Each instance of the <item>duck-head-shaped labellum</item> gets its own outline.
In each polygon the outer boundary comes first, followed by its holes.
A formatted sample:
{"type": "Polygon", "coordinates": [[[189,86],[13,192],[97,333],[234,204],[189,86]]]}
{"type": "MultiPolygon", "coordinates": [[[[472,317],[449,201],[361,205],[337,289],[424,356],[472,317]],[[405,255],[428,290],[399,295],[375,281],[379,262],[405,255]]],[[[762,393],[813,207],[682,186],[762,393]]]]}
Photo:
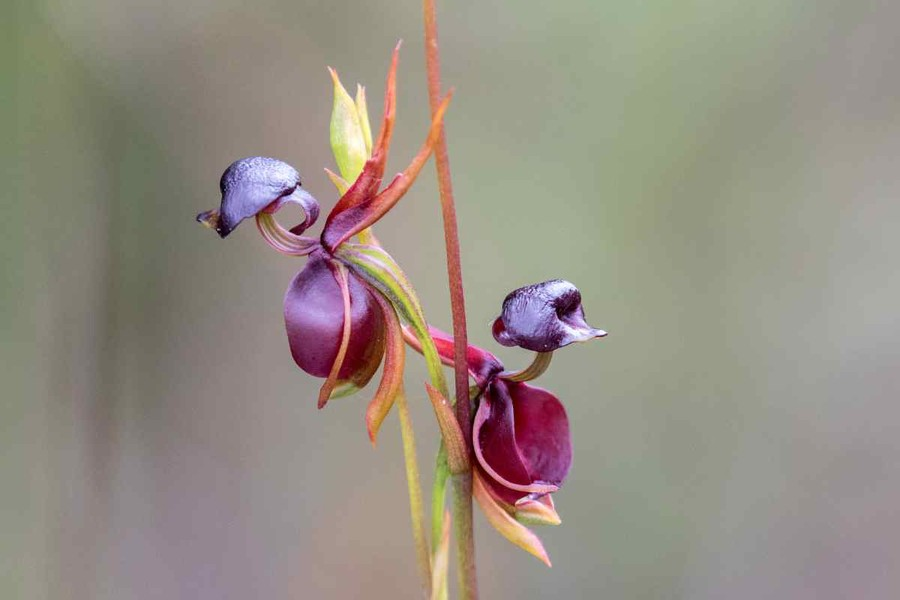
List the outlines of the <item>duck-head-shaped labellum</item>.
{"type": "Polygon", "coordinates": [[[313,224],[318,217],[319,209],[318,203],[311,195],[301,188],[300,173],[290,165],[278,159],[258,156],[237,160],[227,168],[220,179],[221,202],[219,210],[207,211],[198,215],[196,220],[215,229],[223,239],[245,219],[263,212],[274,213],[286,203],[295,203],[300,205],[306,216],[304,223],[293,231],[297,234],[313,224]]]}
{"type": "Polygon", "coordinates": [[[581,342],[607,335],[605,331],[593,328],[586,323],[579,290],[569,281],[557,279],[523,287],[511,292],[504,300],[501,314],[494,322],[492,330],[497,342],[505,346],[517,346],[537,352],[550,352],[575,342],[581,342]]]}

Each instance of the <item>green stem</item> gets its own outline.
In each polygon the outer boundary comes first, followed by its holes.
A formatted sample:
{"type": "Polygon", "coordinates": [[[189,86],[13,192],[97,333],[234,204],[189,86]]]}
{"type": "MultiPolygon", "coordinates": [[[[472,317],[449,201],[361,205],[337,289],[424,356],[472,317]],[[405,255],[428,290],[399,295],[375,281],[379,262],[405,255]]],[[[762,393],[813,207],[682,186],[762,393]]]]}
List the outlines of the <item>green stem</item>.
{"type": "MultiPolygon", "coordinates": [[[[469,384],[466,355],[467,351],[467,331],[457,223],[446,140],[444,128],[441,124],[434,152],[441,202],[445,239],[454,341],[456,408],[456,417],[462,431],[466,433],[471,454],[471,441],[468,434],[471,430],[471,408],[469,400],[469,384]]],[[[472,526],[472,478],[471,469],[453,476],[454,487],[453,522],[457,543],[458,578],[461,598],[468,600],[475,600],[478,596],[475,560],[474,536],[472,526]]],[[[435,0],[423,0],[427,78],[430,106],[433,117],[437,113],[441,100],[440,65],[435,0]]]]}
{"type": "Polygon", "coordinates": [[[432,510],[431,514],[432,548],[432,552],[436,552],[440,542],[443,525],[447,481],[450,474],[447,456],[446,448],[442,440],[441,441],[436,460],[434,479],[432,490],[432,510]]]}
{"type": "MultiPolygon", "coordinates": [[[[404,390],[400,390],[395,400],[399,415],[410,506],[410,512],[417,560],[425,591],[430,594],[432,575],[430,553],[424,521],[424,512],[419,470],[416,457],[415,438],[404,390]]],[[[438,532],[438,540],[442,532],[438,532]]]]}

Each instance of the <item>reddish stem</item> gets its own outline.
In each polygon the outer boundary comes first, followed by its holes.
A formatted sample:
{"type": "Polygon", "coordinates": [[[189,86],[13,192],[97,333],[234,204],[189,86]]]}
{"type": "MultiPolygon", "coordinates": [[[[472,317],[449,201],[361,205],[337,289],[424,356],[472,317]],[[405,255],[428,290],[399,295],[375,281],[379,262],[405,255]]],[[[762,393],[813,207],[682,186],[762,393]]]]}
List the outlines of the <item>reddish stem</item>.
{"type": "MultiPolygon", "coordinates": [[[[469,383],[466,357],[467,349],[467,331],[457,223],[445,132],[442,123],[434,150],[444,228],[454,342],[456,409],[456,417],[462,432],[471,432],[471,410],[469,396],[469,383]]],[[[454,524],[457,536],[457,560],[459,568],[460,597],[474,600],[478,595],[476,578],[472,521],[472,479],[471,470],[454,476],[454,524]]],[[[432,116],[439,110],[441,98],[440,67],[435,0],[423,0],[427,78],[429,98],[432,116]]],[[[466,434],[466,440],[471,455],[471,438],[466,434]]]]}

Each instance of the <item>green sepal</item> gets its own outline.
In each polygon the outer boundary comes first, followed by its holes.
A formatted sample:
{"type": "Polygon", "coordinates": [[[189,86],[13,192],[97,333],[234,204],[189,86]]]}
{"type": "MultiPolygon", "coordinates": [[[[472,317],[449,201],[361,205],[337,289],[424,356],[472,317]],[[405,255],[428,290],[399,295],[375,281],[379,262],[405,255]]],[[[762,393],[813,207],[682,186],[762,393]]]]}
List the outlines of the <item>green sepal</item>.
{"type": "Polygon", "coordinates": [[[380,247],[345,242],[339,246],[335,255],[360,277],[379,291],[393,304],[401,320],[408,324],[421,344],[432,384],[444,397],[449,397],[448,390],[439,355],[429,332],[423,310],[412,286],[406,276],[391,256],[380,247]]]}
{"type": "Polygon", "coordinates": [[[365,89],[362,85],[357,84],[357,92],[355,102],[367,152],[367,157],[371,157],[372,147],[372,136],[370,123],[368,115],[366,96],[365,89]]]}
{"type": "Polygon", "coordinates": [[[330,125],[330,141],[333,153],[340,172],[343,179],[349,182],[355,181],[361,172],[368,156],[366,137],[360,118],[357,105],[339,80],[337,73],[333,69],[329,69],[334,83],[334,102],[330,125]]]}

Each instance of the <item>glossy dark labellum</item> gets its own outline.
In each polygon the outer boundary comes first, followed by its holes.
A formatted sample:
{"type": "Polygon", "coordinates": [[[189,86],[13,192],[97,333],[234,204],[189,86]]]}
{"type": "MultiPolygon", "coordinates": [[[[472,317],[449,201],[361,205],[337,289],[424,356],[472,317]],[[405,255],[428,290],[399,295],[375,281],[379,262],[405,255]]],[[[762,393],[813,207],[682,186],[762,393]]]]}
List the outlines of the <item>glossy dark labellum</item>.
{"type": "Polygon", "coordinates": [[[537,352],[550,352],[575,342],[582,342],[593,338],[606,336],[606,332],[592,327],[586,323],[579,290],[569,281],[558,279],[522,287],[512,292],[504,299],[501,315],[494,321],[492,331],[497,342],[505,346],[517,346],[537,352]]]}
{"type": "Polygon", "coordinates": [[[319,207],[315,199],[300,187],[301,181],[299,173],[290,165],[277,159],[257,156],[241,159],[231,164],[225,171],[220,179],[221,203],[219,211],[209,211],[199,214],[197,220],[212,227],[223,239],[245,219],[256,215],[261,212],[275,212],[286,203],[296,203],[302,207],[306,215],[302,229],[309,227],[318,217],[319,207]]]}

